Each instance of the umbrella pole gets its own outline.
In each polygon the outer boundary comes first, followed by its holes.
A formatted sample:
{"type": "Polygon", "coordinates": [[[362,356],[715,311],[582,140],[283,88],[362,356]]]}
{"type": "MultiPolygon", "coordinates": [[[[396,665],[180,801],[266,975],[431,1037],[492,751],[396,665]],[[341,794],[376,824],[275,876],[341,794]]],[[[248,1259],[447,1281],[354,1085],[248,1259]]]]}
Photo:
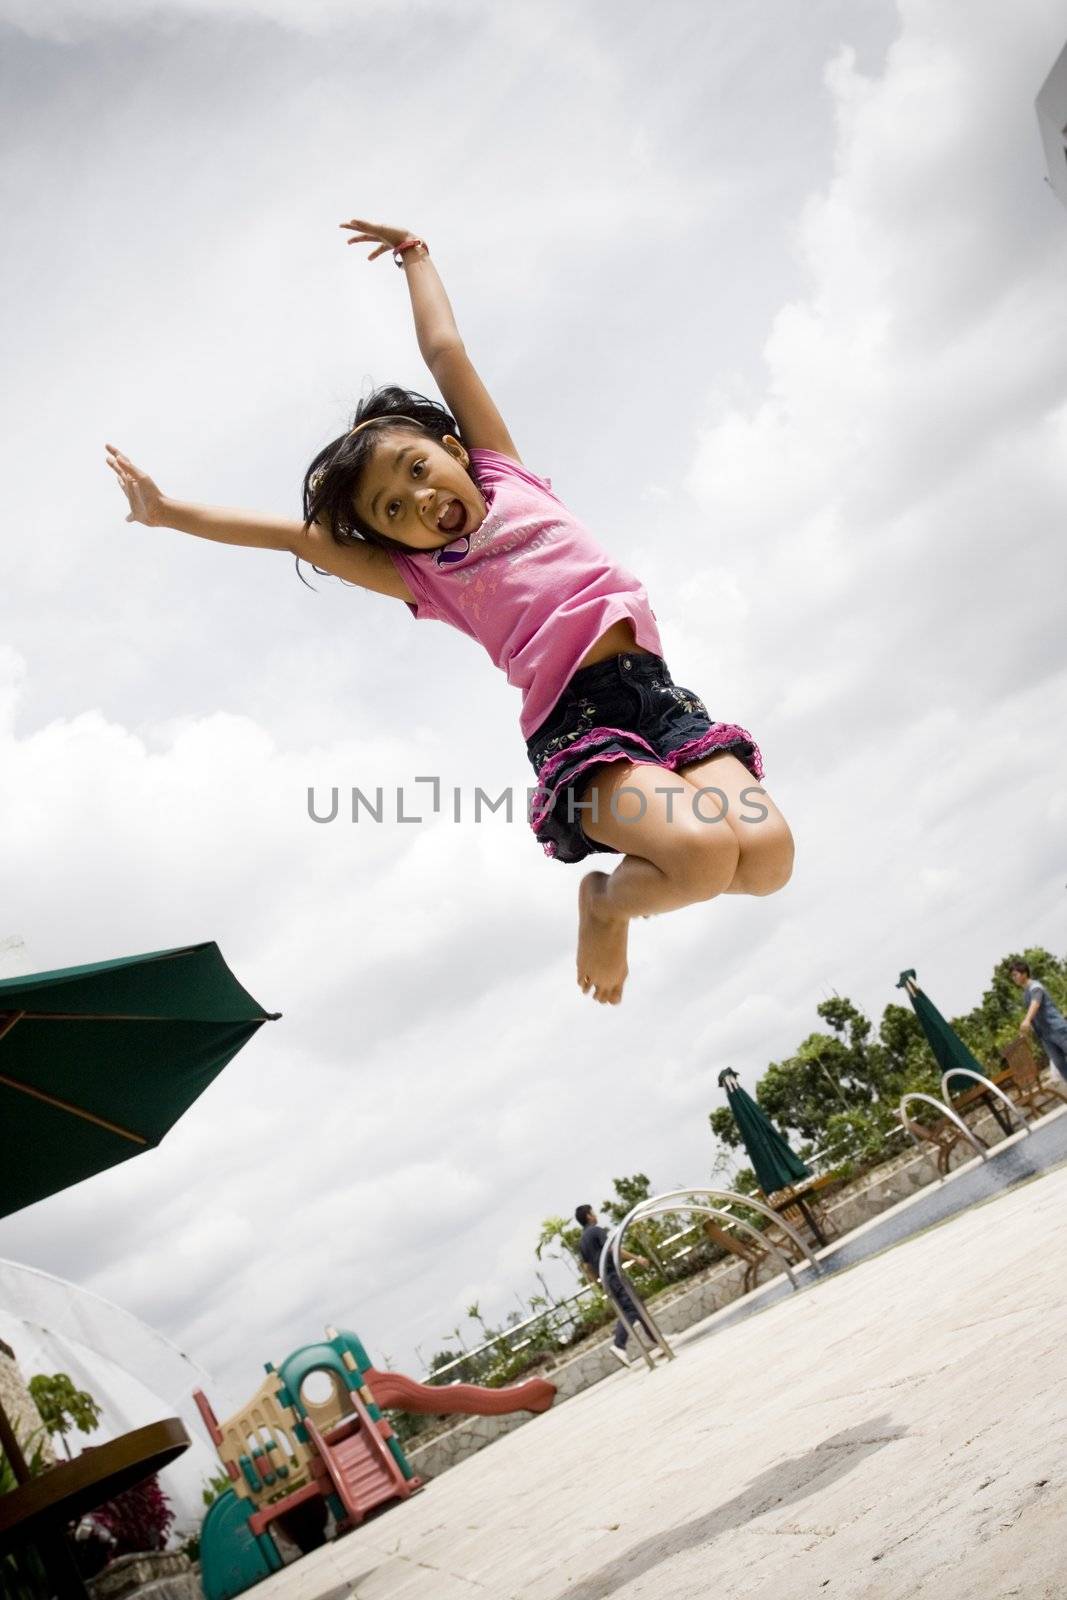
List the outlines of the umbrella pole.
{"type": "Polygon", "coordinates": [[[8,1417],[0,1403],[0,1449],[9,1461],[18,1484],[27,1483],[32,1477],[8,1417]]]}

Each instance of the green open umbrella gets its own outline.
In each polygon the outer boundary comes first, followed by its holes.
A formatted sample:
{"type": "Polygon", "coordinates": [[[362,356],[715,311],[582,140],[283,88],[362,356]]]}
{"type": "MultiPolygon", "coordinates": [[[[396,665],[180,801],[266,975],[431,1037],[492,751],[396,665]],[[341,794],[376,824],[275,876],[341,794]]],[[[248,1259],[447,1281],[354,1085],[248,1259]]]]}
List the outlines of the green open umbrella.
{"type": "Polygon", "coordinates": [[[274,1019],[237,982],[214,943],[203,944],[0,981],[0,1218],[157,1145],[263,1022],[274,1019]]]}
{"type": "Polygon", "coordinates": [[[725,1089],[728,1103],[757,1177],[761,1189],[765,1195],[771,1195],[809,1177],[811,1171],[792,1150],[785,1139],[756,1102],[742,1087],[733,1069],[726,1069],[718,1076],[719,1085],[725,1089]]]}
{"type": "MultiPolygon", "coordinates": [[[[906,989],[923,1031],[943,1074],[955,1068],[987,1076],[987,1072],[916,983],[916,969],[908,969],[900,974],[896,987],[906,989]]],[[[974,1077],[960,1077],[954,1090],[950,1080],[946,1087],[949,1093],[957,1093],[964,1089],[974,1087],[974,1077]]]]}

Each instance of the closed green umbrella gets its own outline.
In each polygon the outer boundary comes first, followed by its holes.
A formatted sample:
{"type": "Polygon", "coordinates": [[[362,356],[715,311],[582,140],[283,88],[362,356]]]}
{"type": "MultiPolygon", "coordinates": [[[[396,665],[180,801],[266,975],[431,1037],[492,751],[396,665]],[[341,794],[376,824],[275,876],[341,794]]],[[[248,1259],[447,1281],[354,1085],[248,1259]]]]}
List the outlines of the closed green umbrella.
{"type": "Polygon", "coordinates": [[[742,1087],[732,1068],[719,1074],[718,1084],[725,1089],[729,1106],[764,1195],[771,1195],[809,1177],[810,1170],[795,1153],[758,1104],[742,1087]]]}
{"type": "Polygon", "coordinates": [[[263,1022],[279,1015],[265,1012],[234,978],[215,943],[204,944],[0,981],[0,1218],[157,1145],[263,1022]]]}
{"type": "MultiPolygon", "coordinates": [[[[916,969],[908,969],[901,973],[896,987],[906,989],[923,1031],[943,1074],[955,1068],[987,1076],[987,1072],[916,983],[916,969]]],[[[973,1077],[960,1077],[954,1091],[950,1079],[946,1087],[950,1094],[975,1086],[973,1077]]]]}

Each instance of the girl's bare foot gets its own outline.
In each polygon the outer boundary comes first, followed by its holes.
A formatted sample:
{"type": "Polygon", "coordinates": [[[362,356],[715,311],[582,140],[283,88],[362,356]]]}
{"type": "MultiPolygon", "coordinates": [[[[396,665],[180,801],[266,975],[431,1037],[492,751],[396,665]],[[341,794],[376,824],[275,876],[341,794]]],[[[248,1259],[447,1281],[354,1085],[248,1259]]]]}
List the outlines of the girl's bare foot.
{"type": "Polygon", "coordinates": [[[584,994],[592,991],[597,1002],[618,1005],[628,972],[627,961],[628,919],[609,913],[606,894],[608,874],[595,870],[582,878],[579,888],[579,923],[577,957],[577,980],[584,994]]]}

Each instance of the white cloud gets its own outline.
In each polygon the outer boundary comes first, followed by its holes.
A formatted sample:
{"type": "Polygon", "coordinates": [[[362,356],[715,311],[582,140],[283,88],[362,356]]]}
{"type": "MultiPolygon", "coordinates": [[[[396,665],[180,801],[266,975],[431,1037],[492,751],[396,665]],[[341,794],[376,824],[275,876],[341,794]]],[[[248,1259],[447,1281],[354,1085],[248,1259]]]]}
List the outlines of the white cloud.
{"type": "MultiPolygon", "coordinates": [[[[181,16],[202,22],[270,23],[321,38],[352,19],[352,7],[343,0],[224,0],[158,0],[148,7],[133,0],[26,0],[3,0],[0,17],[7,25],[33,38],[69,46],[105,31],[136,26],[165,34],[181,16]]],[[[372,20],[388,9],[400,9],[386,0],[359,0],[363,20],[372,20]]],[[[412,19],[418,19],[432,9],[430,0],[405,0],[404,9],[412,19]]],[[[451,9],[460,14],[471,7],[458,0],[451,9]]]]}
{"type": "MultiPolygon", "coordinates": [[[[4,583],[22,601],[0,660],[0,836],[7,841],[1,933],[26,940],[4,963],[29,970],[214,937],[251,993],[285,1018],[264,1028],[158,1150],[0,1225],[0,1251],[94,1286],[175,1338],[237,1391],[331,1319],[403,1364],[438,1346],[473,1298],[494,1319],[530,1286],[538,1222],[642,1168],[661,1186],[707,1177],[716,1072],[733,1063],[749,1081],[816,1027],[815,1003],[835,987],[878,1015],[900,967],[915,964],[945,1011],[969,1007],[1005,949],[1060,939],[1067,776],[1056,737],[1067,713],[1058,553],[1067,483],[1063,298],[1067,221],[1045,192],[1030,105],[1063,31],[1052,2],[959,11],[908,1],[884,66],[876,48],[892,10],[866,7],[861,54],[838,48],[859,8],[720,23],[712,10],[612,7],[613,30],[551,6],[531,34],[528,8],[419,9],[410,70],[444,72],[452,114],[443,156],[436,99],[384,122],[345,55],[347,20],[272,7],[164,11],[34,8],[37,38],[80,38],[79,53],[34,46],[64,91],[26,105],[41,121],[5,169],[21,224],[6,435],[19,463],[10,480],[4,583]],[[512,695],[465,641],[333,584],[310,597],[273,563],[117,524],[96,443],[117,427],[173,487],[285,507],[307,459],[371,373],[418,375],[392,274],[322,254],[340,194],[409,206],[449,267],[471,346],[490,364],[534,456],[647,581],[676,677],[757,735],[799,844],[795,882],[772,902],[726,900],[634,929],[631,992],[618,1014],[597,1011],[572,986],[575,874],[543,861],[522,824],[313,825],[305,814],[306,787],[405,786],[421,771],[471,792],[527,782],[512,695]],[[249,63],[240,83],[224,70],[235,18],[249,63]],[[55,247],[53,205],[82,249],[55,247]],[[752,363],[747,330],[760,328],[764,365],[752,363]],[[214,84],[233,88],[222,119],[214,84]]],[[[362,12],[364,81],[387,69],[396,8],[362,12]]]]}

